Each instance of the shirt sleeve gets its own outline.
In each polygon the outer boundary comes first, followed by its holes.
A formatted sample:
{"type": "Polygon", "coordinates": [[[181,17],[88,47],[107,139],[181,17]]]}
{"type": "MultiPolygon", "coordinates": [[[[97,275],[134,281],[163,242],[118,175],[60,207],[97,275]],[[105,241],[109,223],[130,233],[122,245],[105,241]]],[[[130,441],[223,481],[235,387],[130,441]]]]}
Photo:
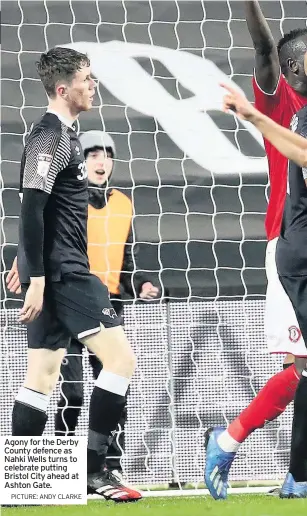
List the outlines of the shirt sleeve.
{"type": "Polygon", "coordinates": [[[40,190],[50,195],[57,176],[68,164],[70,159],[70,142],[68,134],[64,130],[59,131],[49,128],[42,128],[29,142],[26,148],[23,159],[23,168],[22,189],[31,189],[40,190]]]}
{"type": "Polygon", "coordinates": [[[22,231],[22,238],[24,245],[24,250],[30,277],[40,277],[45,275],[43,254],[44,242],[44,209],[50,195],[40,190],[32,189],[26,189],[24,193],[21,207],[22,231]]]}
{"type": "Polygon", "coordinates": [[[30,277],[44,276],[44,259],[43,255],[44,245],[44,210],[58,174],[68,165],[70,158],[70,142],[68,134],[63,130],[56,130],[52,128],[42,128],[28,140],[23,155],[21,162],[21,191],[23,195],[21,210],[21,234],[24,245],[24,250],[30,277]]]}
{"type": "Polygon", "coordinates": [[[280,70],[279,79],[274,92],[270,93],[267,93],[262,90],[259,85],[256,78],[255,71],[254,73],[252,82],[255,99],[255,107],[261,112],[266,115],[271,117],[272,114],[275,109],[279,105],[283,92],[287,85],[286,81],[280,70]]]}

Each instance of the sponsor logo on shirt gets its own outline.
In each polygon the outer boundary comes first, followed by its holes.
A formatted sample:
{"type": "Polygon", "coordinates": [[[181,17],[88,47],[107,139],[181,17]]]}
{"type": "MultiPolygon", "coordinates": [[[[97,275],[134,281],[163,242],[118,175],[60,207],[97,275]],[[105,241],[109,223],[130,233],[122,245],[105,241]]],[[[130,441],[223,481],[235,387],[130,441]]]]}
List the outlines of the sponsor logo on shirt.
{"type": "Polygon", "coordinates": [[[37,168],[37,174],[45,178],[49,171],[52,161],[52,155],[39,153],[38,156],[37,161],[38,159],[37,168]]]}

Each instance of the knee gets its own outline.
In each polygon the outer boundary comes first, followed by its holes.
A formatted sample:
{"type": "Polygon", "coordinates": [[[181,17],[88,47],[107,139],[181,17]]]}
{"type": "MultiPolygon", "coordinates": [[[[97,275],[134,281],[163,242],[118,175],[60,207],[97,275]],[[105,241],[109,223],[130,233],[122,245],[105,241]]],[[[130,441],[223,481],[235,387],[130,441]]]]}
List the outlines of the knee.
{"type": "Polygon", "coordinates": [[[131,365],[132,367],[132,374],[134,373],[137,365],[137,358],[135,354],[132,349],[131,365]]]}
{"type": "Polygon", "coordinates": [[[56,385],[59,375],[59,371],[55,372],[38,372],[38,374],[34,374],[30,372],[27,373],[25,383],[24,385],[25,387],[47,395],[51,395],[56,385]]]}
{"type": "Polygon", "coordinates": [[[89,361],[93,371],[94,378],[97,379],[102,369],[102,364],[98,358],[93,354],[91,353],[89,356],[89,361]]]}
{"type": "Polygon", "coordinates": [[[121,362],[126,363],[128,368],[133,372],[135,371],[137,361],[136,356],[128,340],[127,339],[127,344],[124,348],[123,346],[122,352],[120,356],[121,362]]]}
{"type": "Polygon", "coordinates": [[[99,360],[103,364],[103,368],[118,375],[129,378],[133,375],[136,365],[136,357],[126,336],[121,326],[116,328],[108,329],[102,332],[93,339],[85,342],[88,346],[95,354],[99,360]]]}
{"type": "Polygon", "coordinates": [[[108,359],[104,361],[104,367],[108,370],[116,374],[129,378],[133,375],[136,367],[136,357],[131,347],[130,347],[122,351],[121,355],[112,357],[108,357],[108,359]]]}
{"type": "Polygon", "coordinates": [[[43,370],[38,368],[29,368],[27,372],[25,383],[25,387],[35,390],[47,395],[51,395],[56,386],[57,382],[59,378],[60,370],[60,362],[59,364],[47,367],[46,366],[43,370]]]}
{"type": "Polygon", "coordinates": [[[131,347],[130,346],[129,351],[123,359],[126,367],[129,374],[129,376],[132,376],[133,375],[136,368],[137,362],[136,356],[131,347]]]}

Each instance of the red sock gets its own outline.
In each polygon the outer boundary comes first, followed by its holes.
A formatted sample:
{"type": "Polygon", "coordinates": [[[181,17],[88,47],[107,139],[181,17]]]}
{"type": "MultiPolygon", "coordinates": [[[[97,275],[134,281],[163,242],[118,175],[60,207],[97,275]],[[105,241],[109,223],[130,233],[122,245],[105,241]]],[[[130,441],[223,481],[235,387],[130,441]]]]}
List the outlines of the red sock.
{"type": "Polygon", "coordinates": [[[241,443],[256,429],[263,427],[267,421],[271,421],[283,413],[289,403],[293,401],[299,380],[299,379],[294,363],[292,366],[278,373],[268,380],[268,381],[249,405],[229,426],[227,430],[232,438],[241,443]]]}

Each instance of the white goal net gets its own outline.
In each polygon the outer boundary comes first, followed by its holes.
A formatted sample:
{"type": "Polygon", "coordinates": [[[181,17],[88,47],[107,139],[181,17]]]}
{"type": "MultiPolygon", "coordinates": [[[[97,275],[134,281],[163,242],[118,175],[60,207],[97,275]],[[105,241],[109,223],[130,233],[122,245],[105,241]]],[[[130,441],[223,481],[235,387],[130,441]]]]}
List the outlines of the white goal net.
{"type": "MultiPolygon", "coordinates": [[[[35,63],[40,53],[56,45],[69,45],[88,54],[99,85],[93,109],[80,117],[80,131],[102,129],[112,134],[117,148],[116,169],[111,183],[132,197],[135,211],[134,234],[140,250],[139,266],[161,290],[162,296],[157,302],[126,301],[125,326],[139,360],[128,402],[128,421],[125,429],[126,443],[123,466],[130,482],[149,486],[174,482],[201,485],[203,478],[205,428],[212,425],[226,425],[248,404],[270,376],[281,368],[281,358],[267,357],[263,329],[265,283],[264,262],[265,238],[263,225],[268,193],[266,164],[261,137],[247,124],[241,124],[221,112],[222,93],[217,83],[229,77],[252,99],[251,81],[254,55],[245,21],[242,1],[94,1],[54,0],[30,1],[3,1],[2,48],[2,132],[1,225],[2,294],[1,309],[1,434],[9,434],[13,400],[23,380],[26,366],[26,329],[17,323],[17,313],[22,301],[8,293],[5,287],[5,277],[16,251],[19,208],[19,167],[24,139],[31,125],[46,109],[46,97],[35,71],[35,63]]],[[[241,449],[231,471],[230,481],[274,481],[284,476],[288,466],[292,411],[291,406],[279,419],[252,435],[241,449]]],[[[306,2],[292,1],[260,2],[276,39],[293,28],[306,26],[306,2]]],[[[88,403],[93,381],[85,355],[84,378],[86,397],[77,433],[85,435],[88,403]]],[[[46,432],[52,433],[58,391],[52,398],[46,432]]]]}

